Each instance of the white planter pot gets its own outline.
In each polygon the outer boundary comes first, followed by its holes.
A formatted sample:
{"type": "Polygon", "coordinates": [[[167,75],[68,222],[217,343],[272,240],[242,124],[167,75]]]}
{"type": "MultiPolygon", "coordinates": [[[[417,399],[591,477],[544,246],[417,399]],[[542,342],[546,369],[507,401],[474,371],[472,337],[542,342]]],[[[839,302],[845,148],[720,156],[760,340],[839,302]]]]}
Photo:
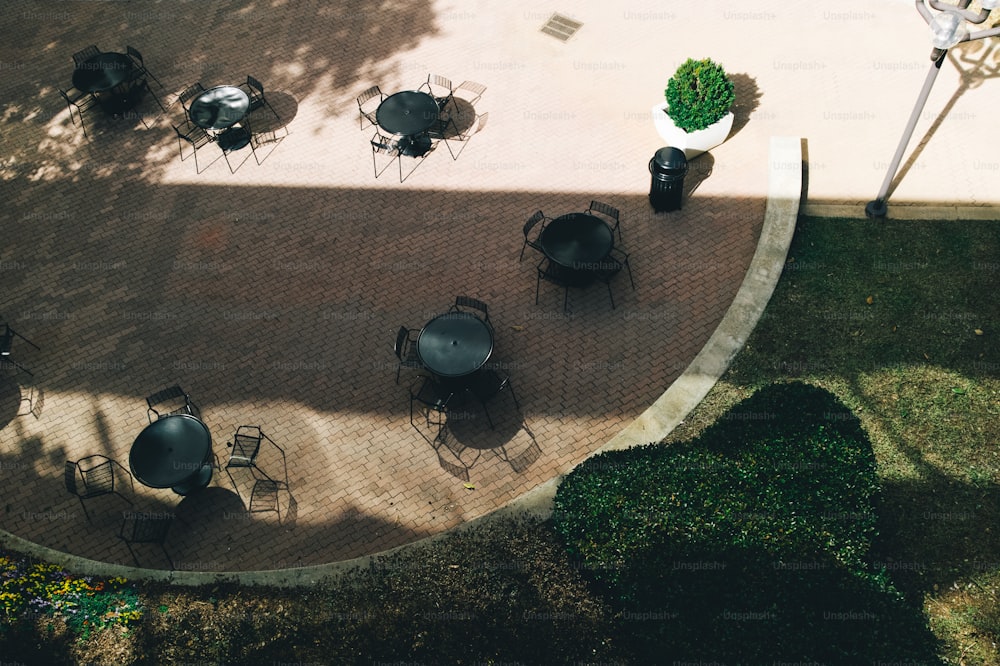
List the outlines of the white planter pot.
{"type": "Polygon", "coordinates": [[[728,137],[733,125],[734,115],[730,112],[717,122],[702,130],[689,133],[676,127],[666,112],[668,102],[664,101],[652,107],[652,114],[654,125],[659,135],[666,141],[666,145],[683,150],[686,157],[690,159],[723,143],[728,137]]]}

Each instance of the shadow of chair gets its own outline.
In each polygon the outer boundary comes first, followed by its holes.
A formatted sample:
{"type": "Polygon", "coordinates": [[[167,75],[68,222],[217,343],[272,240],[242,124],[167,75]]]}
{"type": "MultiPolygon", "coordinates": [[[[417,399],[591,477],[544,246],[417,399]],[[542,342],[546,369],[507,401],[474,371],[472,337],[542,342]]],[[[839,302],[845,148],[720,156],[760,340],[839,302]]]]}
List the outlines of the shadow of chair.
{"type": "Polygon", "coordinates": [[[480,457],[481,451],[465,446],[455,437],[450,429],[445,425],[438,431],[437,435],[431,444],[438,458],[439,464],[446,472],[466,482],[470,481],[470,470],[480,457]],[[468,461],[462,457],[467,451],[475,451],[475,456],[468,461]]]}
{"type": "Polygon", "coordinates": [[[524,473],[541,455],[542,451],[534,435],[522,420],[521,428],[526,434],[528,440],[526,445],[519,449],[516,453],[512,454],[508,449],[514,446],[513,442],[508,442],[492,449],[491,452],[509,465],[515,473],[524,473]]]}
{"type": "Polygon", "coordinates": [[[119,476],[127,480],[134,495],[134,485],[131,474],[119,462],[98,454],[94,454],[75,461],[66,461],[64,465],[64,483],[67,490],[78,498],[89,523],[92,522],[86,507],[85,501],[100,496],[114,494],[125,500],[131,506],[135,503],[118,491],[119,482],[117,480],[119,476]]]}
{"type": "Polygon", "coordinates": [[[159,391],[147,397],[147,416],[150,423],[157,419],[167,416],[178,414],[187,414],[200,419],[200,411],[195,404],[191,401],[190,396],[179,386],[175,385],[159,391]]]}
{"type": "Polygon", "coordinates": [[[259,167],[263,162],[276,148],[278,144],[287,136],[287,129],[280,137],[276,128],[259,118],[249,116],[241,122],[250,134],[250,143],[251,151],[259,167]],[[262,158],[260,149],[265,146],[272,146],[262,158]]]}
{"type": "Polygon", "coordinates": [[[292,501],[287,482],[279,481],[268,478],[256,479],[251,491],[248,513],[273,512],[277,514],[279,525],[282,521],[281,511],[280,492],[283,490],[289,493],[290,501],[292,501]]]}
{"type": "Polygon", "coordinates": [[[132,545],[139,544],[154,544],[159,546],[170,565],[171,570],[175,569],[174,563],[165,546],[165,542],[174,519],[173,514],[161,512],[135,512],[127,511],[124,516],[117,536],[124,541],[137,567],[142,566],[132,545]]]}
{"type": "Polygon", "coordinates": [[[227,447],[231,449],[229,458],[225,465],[225,470],[238,495],[240,494],[236,481],[230,470],[236,468],[250,469],[255,482],[260,480],[257,473],[265,480],[275,482],[274,478],[262,469],[258,464],[258,457],[261,451],[261,445],[265,441],[275,448],[281,456],[283,469],[283,483],[287,488],[287,460],[285,451],[261,430],[260,426],[252,425],[240,425],[237,429],[231,442],[227,443],[227,447]]]}
{"type": "Polygon", "coordinates": [[[476,116],[475,123],[475,128],[470,127],[463,131],[458,131],[456,126],[450,119],[446,122],[456,128],[455,133],[449,136],[445,131],[441,131],[441,137],[444,141],[453,159],[457,160],[460,154],[464,151],[465,147],[471,138],[483,130],[487,124],[489,112],[476,116]],[[457,152],[453,151],[451,146],[451,142],[459,142],[461,145],[457,152]]]}

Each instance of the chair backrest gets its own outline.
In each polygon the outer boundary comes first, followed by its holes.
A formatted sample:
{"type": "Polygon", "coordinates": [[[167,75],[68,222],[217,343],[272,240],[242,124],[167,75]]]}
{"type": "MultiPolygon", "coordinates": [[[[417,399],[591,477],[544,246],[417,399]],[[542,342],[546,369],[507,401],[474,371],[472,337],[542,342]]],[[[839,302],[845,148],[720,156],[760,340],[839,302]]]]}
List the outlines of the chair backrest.
{"type": "Polygon", "coordinates": [[[482,131],[485,127],[487,123],[489,115],[489,111],[478,116],[478,123],[476,133],[482,131]]]}
{"type": "Polygon", "coordinates": [[[264,92],[263,85],[256,79],[248,74],[247,79],[247,86],[257,91],[259,95],[263,96],[264,92]]]}
{"type": "Polygon", "coordinates": [[[187,109],[187,102],[198,95],[200,93],[204,91],[202,83],[198,82],[188,87],[179,94],[178,98],[182,105],[187,109]]]}
{"type": "Polygon", "coordinates": [[[169,400],[184,398],[188,398],[180,386],[174,385],[157,392],[147,397],[147,405],[151,408],[156,405],[161,404],[169,400]]]}
{"type": "Polygon", "coordinates": [[[406,327],[401,326],[397,333],[394,350],[395,354],[401,361],[403,360],[404,350],[408,341],[409,335],[409,331],[406,327]]]}
{"type": "Polygon", "coordinates": [[[100,55],[101,52],[96,45],[91,45],[73,54],[74,65],[78,67],[83,63],[95,56],[100,55]]]}
{"type": "Polygon", "coordinates": [[[540,210],[539,210],[530,217],[524,224],[523,231],[526,238],[531,231],[537,224],[545,219],[544,213],[540,210]]]}
{"type": "Polygon", "coordinates": [[[129,56],[136,61],[141,65],[144,63],[143,58],[141,53],[136,49],[130,46],[126,46],[126,51],[129,56]]]}
{"type": "Polygon", "coordinates": [[[377,132],[370,141],[374,151],[391,155],[396,154],[397,149],[397,145],[389,138],[377,132]]]}
{"type": "Polygon", "coordinates": [[[460,295],[455,297],[456,299],[453,307],[454,311],[464,307],[473,309],[482,312],[486,320],[489,321],[488,311],[488,307],[486,303],[480,300],[471,297],[460,295]]]}
{"type": "Polygon", "coordinates": [[[589,210],[597,212],[608,216],[617,222],[619,219],[619,210],[605,203],[597,201],[591,201],[589,210]]]}
{"type": "Polygon", "coordinates": [[[459,90],[468,90],[474,93],[477,97],[482,95],[486,90],[486,86],[475,82],[466,80],[461,83],[455,90],[456,92],[459,90]]]}
{"type": "Polygon", "coordinates": [[[87,498],[105,494],[109,494],[115,491],[115,481],[113,465],[113,461],[103,456],[97,455],[92,455],[77,461],[66,461],[64,468],[64,480],[67,490],[81,498],[87,498]],[[90,459],[99,459],[104,462],[84,468],[80,463],[90,459]],[[82,480],[82,487],[79,485],[82,480]]]}
{"type": "Polygon", "coordinates": [[[454,393],[447,390],[431,378],[424,376],[415,381],[420,382],[420,386],[414,390],[413,384],[410,388],[411,398],[434,410],[443,412],[447,410],[447,405],[454,393]]]}
{"type": "Polygon", "coordinates": [[[452,82],[447,78],[439,75],[429,74],[428,77],[428,85],[434,85],[448,89],[449,94],[453,92],[452,82]]]}
{"type": "Polygon", "coordinates": [[[381,97],[382,93],[378,85],[375,85],[361,93],[357,98],[359,109],[364,103],[377,96],[381,97]]]}

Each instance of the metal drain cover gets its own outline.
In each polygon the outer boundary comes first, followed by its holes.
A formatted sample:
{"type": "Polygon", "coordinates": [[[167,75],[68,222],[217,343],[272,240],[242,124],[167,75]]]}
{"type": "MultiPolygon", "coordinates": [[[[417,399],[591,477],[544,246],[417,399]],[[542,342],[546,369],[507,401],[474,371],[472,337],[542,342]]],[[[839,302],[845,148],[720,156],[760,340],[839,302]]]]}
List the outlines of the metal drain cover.
{"type": "Polygon", "coordinates": [[[554,13],[542,27],[540,31],[561,41],[565,42],[576,33],[583,24],[560,14],[554,13]]]}

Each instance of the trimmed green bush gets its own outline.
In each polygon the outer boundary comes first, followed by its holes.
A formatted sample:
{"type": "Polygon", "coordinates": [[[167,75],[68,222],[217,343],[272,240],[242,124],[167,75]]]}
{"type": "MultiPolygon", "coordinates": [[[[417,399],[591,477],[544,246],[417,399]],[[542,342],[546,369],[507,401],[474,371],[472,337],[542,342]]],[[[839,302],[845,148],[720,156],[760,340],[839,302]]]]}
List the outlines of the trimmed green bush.
{"type": "Polygon", "coordinates": [[[668,105],[667,112],[675,126],[687,132],[702,130],[722,119],[729,111],[735,100],[734,85],[721,65],[707,58],[700,60],[689,59],[678,68],[668,83],[665,93],[666,100],[668,105]]]}
{"type": "Polygon", "coordinates": [[[876,505],[879,489],[872,446],[856,418],[830,393],[803,383],[768,386],[732,409],[694,441],[666,446],[652,445],[595,456],[568,475],[556,494],[553,526],[594,583],[620,611],[619,643],[629,646],[636,663],[667,663],[678,660],[747,660],[751,663],[808,659],[826,663],[869,663],[873,660],[926,659],[934,654],[933,641],[920,611],[906,606],[882,569],[870,565],[866,557],[876,532],[876,505]]]}

